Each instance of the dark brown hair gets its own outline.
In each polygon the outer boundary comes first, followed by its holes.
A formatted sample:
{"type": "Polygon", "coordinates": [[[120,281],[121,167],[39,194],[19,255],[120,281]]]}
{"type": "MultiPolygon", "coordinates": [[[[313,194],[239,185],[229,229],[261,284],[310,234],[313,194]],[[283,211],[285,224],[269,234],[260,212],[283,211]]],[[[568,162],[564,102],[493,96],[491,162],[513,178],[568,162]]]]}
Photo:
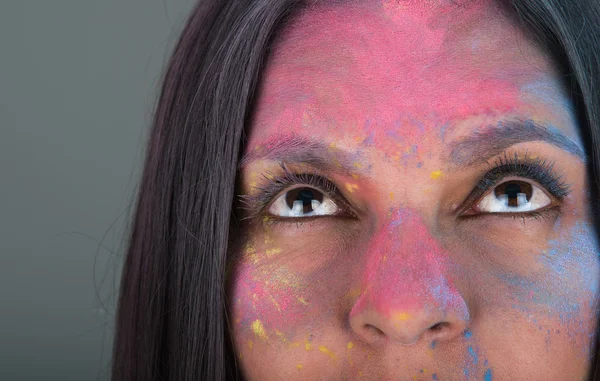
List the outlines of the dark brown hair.
{"type": "MultiPolygon", "coordinates": [[[[244,130],[251,112],[264,61],[268,58],[270,45],[277,33],[304,3],[299,0],[201,0],[191,13],[167,67],[148,143],[144,169],[130,231],[129,243],[122,275],[116,323],[112,370],[112,381],[203,381],[240,379],[229,336],[226,310],[225,275],[229,240],[236,232],[234,209],[237,166],[245,141],[244,130]]],[[[590,190],[594,200],[598,200],[600,175],[600,4],[597,0],[513,0],[506,3],[526,29],[548,49],[563,69],[578,115],[586,151],[589,158],[590,190]]],[[[591,379],[600,380],[600,375],[594,377],[597,361],[593,361],[591,379]]],[[[598,357],[596,344],[593,358],[598,357]]],[[[595,212],[597,229],[600,223],[595,212]]]]}

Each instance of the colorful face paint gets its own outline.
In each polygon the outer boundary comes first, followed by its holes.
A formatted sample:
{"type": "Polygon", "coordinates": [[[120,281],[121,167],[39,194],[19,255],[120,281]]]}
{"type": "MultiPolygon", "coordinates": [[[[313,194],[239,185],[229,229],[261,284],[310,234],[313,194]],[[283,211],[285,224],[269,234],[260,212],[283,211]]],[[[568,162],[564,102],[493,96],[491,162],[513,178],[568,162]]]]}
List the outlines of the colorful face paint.
{"type": "Polygon", "coordinates": [[[586,374],[595,327],[599,274],[599,249],[590,212],[585,156],[573,110],[552,61],[492,1],[477,1],[459,7],[453,1],[384,1],[314,5],[298,15],[278,37],[264,72],[241,167],[246,242],[233,264],[228,284],[233,338],[240,365],[247,380],[295,379],[462,380],[579,380],[586,374]],[[532,207],[533,188],[551,201],[538,210],[532,207]],[[333,203],[320,214],[310,213],[326,201],[333,203]],[[483,207],[496,204],[493,214],[483,207]],[[277,198],[279,208],[269,208],[277,198]]]}

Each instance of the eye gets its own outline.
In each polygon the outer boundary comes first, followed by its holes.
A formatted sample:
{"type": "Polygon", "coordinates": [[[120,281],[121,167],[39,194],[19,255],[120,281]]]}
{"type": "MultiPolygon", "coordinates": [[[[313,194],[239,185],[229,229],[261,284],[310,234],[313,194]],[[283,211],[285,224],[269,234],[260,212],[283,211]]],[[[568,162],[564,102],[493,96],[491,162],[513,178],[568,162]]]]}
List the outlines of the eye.
{"type": "Polygon", "coordinates": [[[313,188],[305,187],[299,187],[287,191],[276,198],[267,211],[272,215],[282,217],[305,217],[327,215],[333,215],[339,212],[339,208],[332,199],[325,195],[320,191],[313,188]]]}
{"type": "Polygon", "coordinates": [[[494,187],[488,194],[483,197],[476,207],[477,212],[490,213],[530,212],[545,208],[553,203],[550,197],[539,187],[529,182],[518,180],[511,180],[502,183],[494,187]]]}

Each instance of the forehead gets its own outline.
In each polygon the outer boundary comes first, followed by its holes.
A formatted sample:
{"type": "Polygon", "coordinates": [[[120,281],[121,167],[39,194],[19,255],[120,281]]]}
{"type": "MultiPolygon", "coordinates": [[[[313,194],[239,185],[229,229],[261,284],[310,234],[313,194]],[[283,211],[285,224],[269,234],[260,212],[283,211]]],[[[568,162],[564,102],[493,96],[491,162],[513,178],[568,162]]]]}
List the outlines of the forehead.
{"type": "Polygon", "coordinates": [[[474,1],[461,5],[448,1],[374,1],[309,7],[291,22],[278,37],[263,76],[251,137],[256,140],[277,132],[306,132],[314,127],[317,133],[333,132],[323,126],[370,122],[390,126],[417,120],[421,123],[443,124],[479,115],[497,115],[513,112],[522,99],[525,88],[546,88],[546,96],[557,88],[547,80],[557,76],[548,57],[518,28],[505,11],[490,1],[474,1]]]}

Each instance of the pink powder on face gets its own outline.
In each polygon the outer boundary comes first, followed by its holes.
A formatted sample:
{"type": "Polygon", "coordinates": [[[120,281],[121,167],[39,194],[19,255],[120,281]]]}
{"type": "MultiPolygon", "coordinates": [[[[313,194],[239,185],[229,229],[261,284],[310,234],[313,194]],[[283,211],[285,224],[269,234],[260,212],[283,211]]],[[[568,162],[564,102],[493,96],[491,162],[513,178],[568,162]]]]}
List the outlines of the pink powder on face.
{"type": "MultiPolygon", "coordinates": [[[[340,136],[354,136],[368,124],[363,138],[370,138],[378,148],[386,148],[391,136],[400,136],[406,141],[415,141],[431,130],[437,130],[446,123],[481,114],[495,115],[513,111],[518,102],[522,84],[531,79],[534,65],[528,65],[529,70],[524,69],[523,58],[519,56],[514,29],[493,30],[486,36],[471,36],[468,30],[479,22],[498,23],[497,17],[487,17],[489,11],[481,5],[448,9],[447,16],[406,12],[407,5],[402,2],[388,7],[398,7],[402,17],[391,17],[384,3],[383,10],[367,11],[362,7],[326,8],[297,19],[283,36],[267,68],[265,94],[258,106],[258,115],[271,115],[268,124],[283,134],[305,129],[332,133],[333,128],[340,136]],[[478,42],[478,49],[473,49],[474,41],[478,42]],[[501,50],[497,48],[501,43],[506,43],[501,50]]],[[[545,65],[535,62],[539,68],[545,65]]]]}
{"type": "Polygon", "coordinates": [[[233,299],[236,323],[249,330],[254,322],[259,320],[263,326],[266,336],[275,336],[275,330],[282,331],[287,335],[293,336],[293,326],[308,317],[314,316],[317,306],[306,292],[309,289],[301,278],[290,271],[285,266],[273,265],[262,266],[248,263],[244,263],[237,268],[234,282],[233,299]]]}
{"type": "MultiPolygon", "coordinates": [[[[450,315],[462,320],[468,320],[469,313],[465,302],[446,276],[448,255],[430,234],[421,217],[415,212],[408,209],[398,209],[372,240],[366,254],[366,267],[362,277],[364,290],[352,309],[350,316],[368,313],[377,313],[383,320],[399,321],[410,326],[413,315],[422,319],[414,324],[423,324],[423,319],[430,319],[430,324],[438,323],[435,317],[445,318],[450,315]]],[[[386,332],[390,337],[394,333],[386,332]]]]}

